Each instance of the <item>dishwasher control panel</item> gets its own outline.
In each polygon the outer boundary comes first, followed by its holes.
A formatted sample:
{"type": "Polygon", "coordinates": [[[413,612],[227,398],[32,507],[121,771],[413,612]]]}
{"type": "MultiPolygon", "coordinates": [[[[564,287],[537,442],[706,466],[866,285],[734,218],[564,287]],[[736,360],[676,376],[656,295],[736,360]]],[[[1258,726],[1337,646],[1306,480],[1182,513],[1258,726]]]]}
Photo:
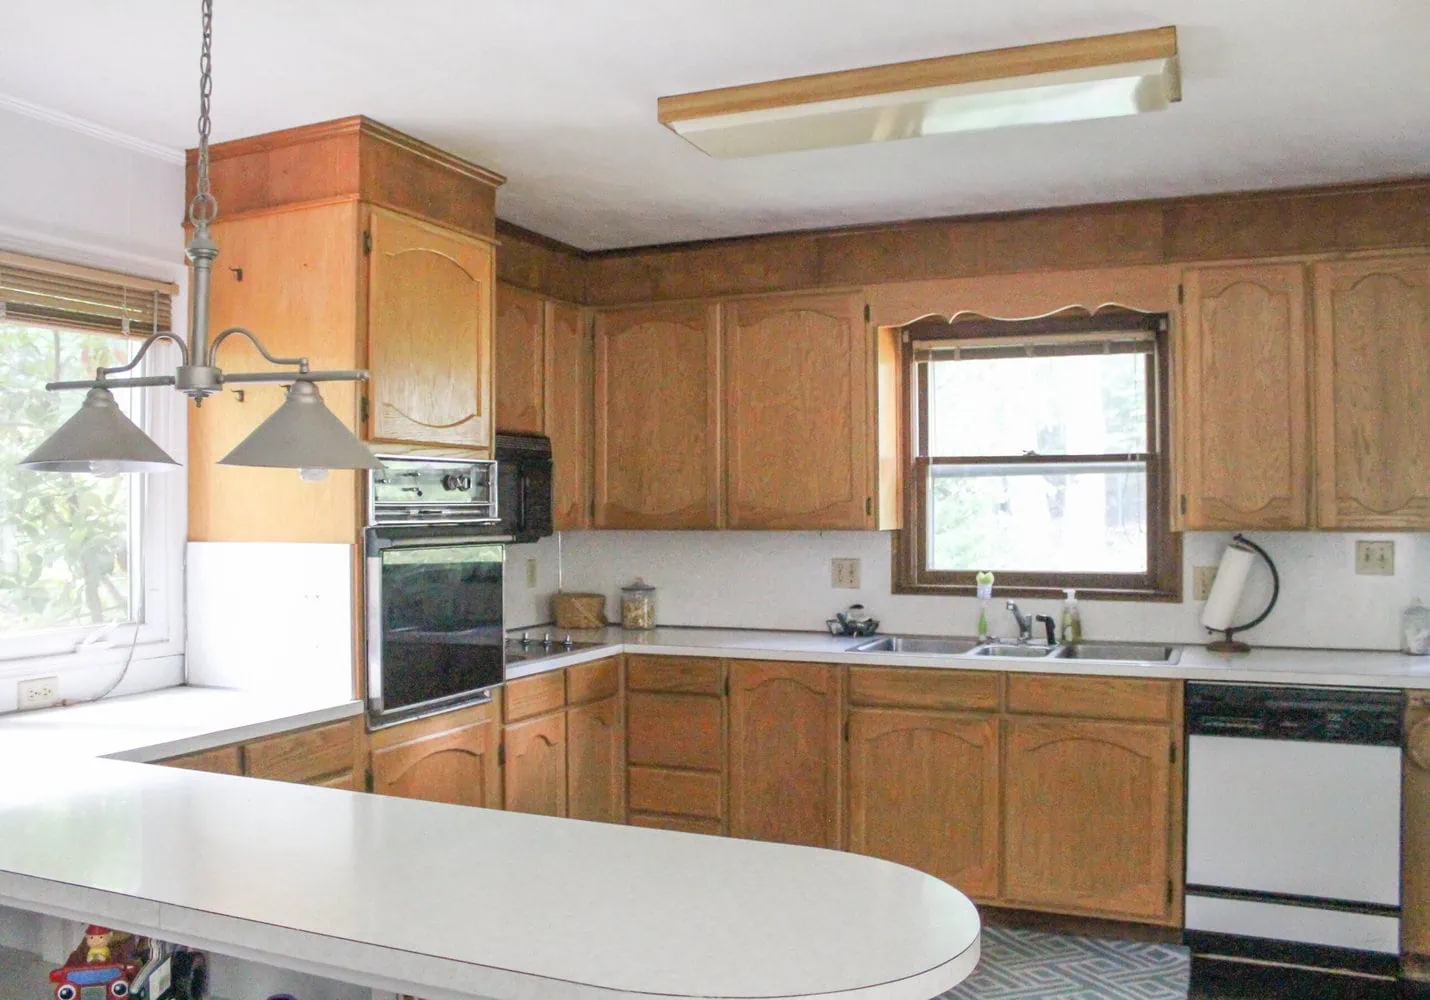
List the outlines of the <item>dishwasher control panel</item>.
{"type": "Polygon", "coordinates": [[[1186,688],[1187,733],[1194,735],[1400,747],[1402,740],[1402,723],[1405,707],[1405,694],[1397,690],[1340,688],[1291,687],[1235,684],[1189,683],[1186,688]]]}

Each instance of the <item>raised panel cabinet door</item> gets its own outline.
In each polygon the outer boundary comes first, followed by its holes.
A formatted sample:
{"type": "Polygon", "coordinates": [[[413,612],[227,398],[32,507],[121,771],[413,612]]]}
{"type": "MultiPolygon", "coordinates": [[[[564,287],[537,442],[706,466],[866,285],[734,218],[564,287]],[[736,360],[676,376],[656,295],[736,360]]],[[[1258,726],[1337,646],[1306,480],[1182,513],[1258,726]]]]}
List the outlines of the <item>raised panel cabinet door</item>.
{"type": "Polygon", "coordinates": [[[1314,268],[1316,348],[1316,418],[1319,525],[1328,528],[1421,531],[1430,529],[1430,254],[1404,257],[1322,263],[1314,268]]]}
{"type": "Polygon", "coordinates": [[[563,710],[555,713],[506,726],[504,737],[506,747],[504,777],[506,810],[553,816],[566,816],[567,794],[567,757],[566,718],[563,710]]]}
{"type": "Polygon", "coordinates": [[[849,849],[906,865],[939,877],[974,898],[996,898],[999,885],[999,726],[997,717],[870,709],[849,712],[849,849]]]}
{"type": "Polygon", "coordinates": [[[1181,520],[1187,529],[1297,529],[1309,527],[1309,430],[1307,346],[1306,279],[1304,267],[1292,264],[1192,268],[1184,273],[1183,379],[1179,425],[1183,434],[1181,485],[1186,504],[1181,520]]]}
{"type": "Polygon", "coordinates": [[[553,472],[553,524],[557,531],[584,529],[591,526],[592,345],[581,310],[574,306],[548,301],[545,305],[546,355],[545,427],[552,446],[553,472]]]}
{"type": "Polygon", "coordinates": [[[834,848],[841,847],[841,669],[826,664],[730,661],[729,744],[730,831],[733,835],[751,839],[834,848]]]}
{"type": "Polygon", "coordinates": [[[367,332],[370,406],[368,436],[375,441],[458,446],[482,450],[491,449],[494,424],[492,401],[492,315],[494,307],[494,257],[491,244],[380,209],[372,209],[369,221],[370,238],[367,332]]]}
{"type": "Polygon", "coordinates": [[[718,307],[700,304],[664,305],[598,313],[595,322],[594,398],[595,402],[594,474],[595,526],[605,528],[692,529],[720,527],[718,367],[718,307]]]}
{"type": "Polygon", "coordinates": [[[545,342],[545,302],[541,297],[506,284],[497,284],[496,289],[496,315],[494,357],[494,381],[497,430],[516,433],[541,434],[545,432],[546,347],[545,342]]]}
{"type": "Polygon", "coordinates": [[[568,814],[571,818],[614,823],[624,820],[624,765],[622,751],[624,740],[621,723],[619,695],[600,700],[569,708],[566,713],[567,733],[567,794],[568,814]]]}
{"type": "Polygon", "coordinates": [[[820,529],[863,529],[872,523],[871,412],[868,386],[873,364],[872,346],[863,320],[863,295],[835,294],[736,301],[723,306],[725,425],[728,526],[734,528],[820,529]]]}
{"type": "Polygon", "coordinates": [[[1003,895],[1010,905],[1024,904],[1082,914],[1158,920],[1170,913],[1171,734],[1164,725],[1031,719],[1008,719],[1005,732],[1003,840],[1005,845],[1003,895]]]}
{"type": "Polygon", "coordinates": [[[498,758],[500,728],[494,712],[487,717],[446,729],[429,731],[410,740],[394,739],[384,733],[375,734],[371,758],[374,793],[454,804],[500,808],[502,801],[501,774],[498,758]]]}

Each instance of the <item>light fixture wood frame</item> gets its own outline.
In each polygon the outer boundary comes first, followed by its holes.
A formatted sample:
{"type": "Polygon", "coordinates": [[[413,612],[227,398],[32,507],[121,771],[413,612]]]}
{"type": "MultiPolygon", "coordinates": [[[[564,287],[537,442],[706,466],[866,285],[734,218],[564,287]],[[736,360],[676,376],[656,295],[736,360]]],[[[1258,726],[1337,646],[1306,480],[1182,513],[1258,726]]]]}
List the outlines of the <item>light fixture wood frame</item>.
{"type": "MultiPolygon", "coordinates": [[[[1178,53],[1176,27],[1165,27],[932,58],[661,97],[657,102],[657,118],[664,125],[709,117],[971,83],[1175,57],[1178,53]]],[[[1181,100],[1179,83],[1171,99],[1181,100]]]]}

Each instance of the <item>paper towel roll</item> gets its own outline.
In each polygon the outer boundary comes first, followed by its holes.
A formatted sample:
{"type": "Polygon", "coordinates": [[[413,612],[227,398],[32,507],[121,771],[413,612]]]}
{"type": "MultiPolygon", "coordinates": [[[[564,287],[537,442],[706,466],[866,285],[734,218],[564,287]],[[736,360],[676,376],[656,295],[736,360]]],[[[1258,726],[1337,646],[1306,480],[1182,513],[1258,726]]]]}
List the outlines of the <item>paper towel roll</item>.
{"type": "Polygon", "coordinates": [[[1208,629],[1221,631],[1234,625],[1234,617],[1242,597],[1250,570],[1255,560],[1255,553],[1249,549],[1233,543],[1225,550],[1202,614],[1201,623],[1208,629]]]}

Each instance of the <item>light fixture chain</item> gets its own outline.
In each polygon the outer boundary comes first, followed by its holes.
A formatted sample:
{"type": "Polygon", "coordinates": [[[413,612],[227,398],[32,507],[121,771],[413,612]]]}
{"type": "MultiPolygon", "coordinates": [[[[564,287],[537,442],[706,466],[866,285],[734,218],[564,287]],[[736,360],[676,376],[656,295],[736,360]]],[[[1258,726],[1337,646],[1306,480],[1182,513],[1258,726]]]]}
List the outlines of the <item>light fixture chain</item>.
{"type": "Polygon", "coordinates": [[[217,201],[212,194],[209,181],[209,140],[211,129],[212,57],[212,0],[201,0],[202,30],[202,40],[200,62],[200,112],[198,122],[199,144],[198,148],[196,190],[189,209],[190,221],[196,226],[206,225],[216,218],[218,207],[217,201]]]}

